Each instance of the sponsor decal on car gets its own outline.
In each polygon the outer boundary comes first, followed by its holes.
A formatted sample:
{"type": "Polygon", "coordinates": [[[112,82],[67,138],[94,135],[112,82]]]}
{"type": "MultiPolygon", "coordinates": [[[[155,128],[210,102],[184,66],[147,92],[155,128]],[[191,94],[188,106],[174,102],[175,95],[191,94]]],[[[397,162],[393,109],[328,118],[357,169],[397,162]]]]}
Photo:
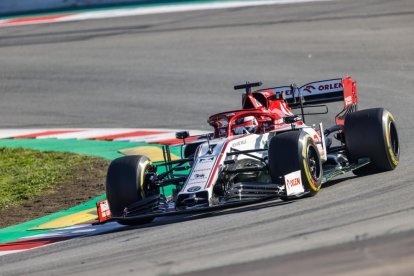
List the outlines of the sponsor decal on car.
{"type": "Polygon", "coordinates": [[[187,192],[195,192],[200,190],[202,188],[199,186],[194,186],[189,188],[188,187],[187,192]]]}
{"type": "Polygon", "coordinates": [[[205,158],[200,158],[198,162],[199,163],[208,163],[214,160],[215,157],[213,156],[205,158]]]}
{"type": "Polygon", "coordinates": [[[206,156],[198,159],[190,175],[186,184],[187,191],[192,188],[198,186],[204,186],[206,185],[208,180],[209,180],[210,174],[209,172],[211,172],[216,160],[216,156],[206,156]]]}
{"type": "Polygon", "coordinates": [[[201,179],[205,178],[205,174],[199,174],[197,173],[193,176],[197,179],[201,179]]]}
{"type": "Polygon", "coordinates": [[[271,89],[277,94],[284,94],[288,98],[293,98],[293,93],[295,92],[295,97],[302,93],[304,96],[317,95],[329,93],[339,92],[343,91],[342,79],[335,79],[333,80],[329,80],[316,82],[307,84],[299,88],[295,91],[294,92],[290,86],[286,86],[274,88],[271,89]]]}
{"type": "Polygon", "coordinates": [[[312,93],[312,89],[313,90],[317,89],[315,87],[311,85],[308,85],[302,90],[308,92],[308,93],[312,93]]]}
{"type": "Polygon", "coordinates": [[[232,144],[231,147],[237,147],[243,145],[244,145],[248,142],[247,141],[246,139],[242,140],[241,140],[232,144]]]}
{"type": "Polygon", "coordinates": [[[300,194],[304,192],[304,188],[302,182],[301,175],[301,171],[299,170],[294,172],[293,172],[284,176],[287,196],[297,195],[300,194]]]}
{"type": "Polygon", "coordinates": [[[108,200],[106,199],[99,201],[96,203],[97,207],[98,218],[100,222],[103,222],[111,218],[111,213],[109,207],[108,200]]]}

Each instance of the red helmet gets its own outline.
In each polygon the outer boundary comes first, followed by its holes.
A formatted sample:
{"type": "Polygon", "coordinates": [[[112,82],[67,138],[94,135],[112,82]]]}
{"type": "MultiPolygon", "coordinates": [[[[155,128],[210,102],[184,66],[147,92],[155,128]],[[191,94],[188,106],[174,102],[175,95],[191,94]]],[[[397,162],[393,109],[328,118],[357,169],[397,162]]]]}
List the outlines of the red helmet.
{"type": "Polygon", "coordinates": [[[236,135],[247,134],[256,132],[256,131],[258,127],[258,123],[254,116],[245,116],[247,117],[240,118],[236,120],[233,124],[232,129],[233,134],[236,135]]]}

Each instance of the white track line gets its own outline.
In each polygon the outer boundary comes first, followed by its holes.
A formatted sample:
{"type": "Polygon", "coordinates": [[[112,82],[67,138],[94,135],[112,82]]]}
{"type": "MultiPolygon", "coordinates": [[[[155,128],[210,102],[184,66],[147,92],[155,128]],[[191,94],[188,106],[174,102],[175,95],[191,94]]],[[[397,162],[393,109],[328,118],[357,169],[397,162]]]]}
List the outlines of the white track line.
{"type": "Polygon", "coordinates": [[[47,138],[66,139],[91,139],[104,136],[121,134],[130,132],[137,131],[136,129],[85,129],[81,132],[77,132],[53,135],[45,136],[40,137],[43,138],[47,138]]]}
{"type": "Polygon", "coordinates": [[[9,254],[18,253],[26,250],[6,250],[4,251],[0,251],[0,256],[8,255],[9,254]]]}
{"type": "Polygon", "coordinates": [[[82,12],[75,14],[62,15],[62,17],[40,20],[19,20],[19,22],[13,22],[13,19],[0,20],[0,27],[12,26],[17,25],[38,24],[56,22],[61,22],[76,21],[94,19],[99,19],[119,17],[134,16],[154,14],[161,14],[202,10],[226,9],[233,8],[248,7],[272,5],[280,5],[327,1],[333,1],[331,0],[260,0],[256,1],[237,1],[215,2],[183,4],[173,4],[153,7],[117,8],[110,10],[82,12]]]}
{"type": "MultiPolygon", "coordinates": [[[[59,229],[51,230],[43,234],[34,235],[21,238],[13,242],[23,242],[26,240],[34,240],[30,242],[36,243],[36,239],[59,238],[59,237],[70,238],[74,238],[87,236],[91,236],[100,234],[114,231],[120,229],[124,228],[126,227],[115,222],[111,222],[101,225],[81,224],[65,228],[59,229]]],[[[17,250],[0,250],[0,256],[16,253],[50,245],[52,244],[61,242],[62,241],[57,241],[49,244],[46,244],[27,249],[17,250]]]]}
{"type": "Polygon", "coordinates": [[[172,13],[179,12],[184,12],[200,10],[226,9],[231,8],[249,7],[269,5],[278,5],[300,3],[323,1],[330,1],[328,0],[264,0],[260,1],[246,1],[218,2],[208,3],[186,4],[168,5],[156,7],[146,7],[123,9],[116,9],[108,11],[99,11],[79,13],[69,17],[58,19],[58,21],[67,21],[78,20],[95,19],[130,16],[154,14],[172,13]]]}
{"type": "MultiPolygon", "coordinates": [[[[74,132],[58,134],[45,135],[41,135],[35,138],[38,139],[48,139],[52,138],[61,140],[66,139],[73,139],[84,140],[100,138],[100,137],[137,132],[162,132],[164,133],[125,137],[115,138],[113,141],[121,141],[138,142],[153,143],[159,141],[176,138],[174,133],[181,130],[158,128],[154,129],[146,128],[91,128],[73,129],[75,128],[63,129],[52,129],[0,129],[0,139],[12,138],[16,136],[27,135],[51,131],[74,131],[74,132]]],[[[194,130],[188,130],[191,136],[201,135],[208,133],[208,131],[194,130]]]]}
{"type": "Polygon", "coordinates": [[[29,134],[47,131],[50,129],[0,129],[0,139],[7,138],[24,135],[29,135],[29,134]]]}
{"type": "MultiPolygon", "coordinates": [[[[152,135],[140,136],[132,137],[118,138],[113,140],[116,141],[120,141],[139,142],[148,142],[146,143],[156,142],[162,140],[172,139],[176,138],[175,135],[175,131],[171,131],[173,132],[162,134],[152,135]]],[[[190,135],[193,136],[206,134],[209,132],[205,131],[193,130],[189,130],[190,135]]]]}

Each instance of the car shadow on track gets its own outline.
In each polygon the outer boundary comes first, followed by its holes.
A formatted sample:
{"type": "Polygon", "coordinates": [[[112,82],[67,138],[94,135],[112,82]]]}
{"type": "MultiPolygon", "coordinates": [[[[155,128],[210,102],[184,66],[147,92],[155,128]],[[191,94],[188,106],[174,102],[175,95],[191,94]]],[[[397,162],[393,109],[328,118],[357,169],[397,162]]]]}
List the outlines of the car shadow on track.
{"type": "MultiPolygon", "coordinates": [[[[302,199],[296,199],[287,201],[283,201],[279,199],[274,199],[272,200],[254,204],[250,205],[227,209],[223,209],[219,210],[206,212],[206,211],[198,213],[182,214],[156,218],[153,222],[149,223],[131,226],[126,226],[122,228],[100,234],[99,235],[115,232],[127,231],[137,229],[143,229],[178,223],[211,217],[227,215],[240,213],[274,207],[292,204],[296,201],[302,199]]],[[[352,179],[357,178],[357,176],[349,176],[347,177],[343,177],[339,179],[332,180],[326,183],[322,187],[322,189],[330,187],[352,179]]]]}
{"type": "Polygon", "coordinates": [[[98,235],[106,234],[114,232],[128,231],[134,229],[142,229],[149,228],[178,223],[211,217],[227,215],[252,211],[279,206],[290,204],[294,202],[294,200],[288,202],[275,199],[275,200],[258,203],[251,205],[245,206],[229,209],[224,209],[215,211],[196,213],[176,215],[177,216],[160,217],[155,219],[153,222],[140,225],[126,226],[120,229],[119,228],[113,231],[106,232],[98,235]]]}

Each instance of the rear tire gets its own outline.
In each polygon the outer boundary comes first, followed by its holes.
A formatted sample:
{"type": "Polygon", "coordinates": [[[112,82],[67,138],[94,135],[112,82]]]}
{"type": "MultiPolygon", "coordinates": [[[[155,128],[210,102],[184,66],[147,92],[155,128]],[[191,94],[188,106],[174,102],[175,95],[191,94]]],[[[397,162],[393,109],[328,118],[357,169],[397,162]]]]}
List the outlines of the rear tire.
{"type": "Polygon", "coordinates": [[[365,166],[353,171],[355,175],[365,175],[385,171],[393,170],[398,166],[400,152],[398,134],[394,117],[391,113],[383,108],[375,108],[358,111],[347,115],[345,119],[344,130],[344,136],[347,155],[350,162],[353,163],[357,162],[359,158],[370,158],[371,163],[365,166]]]}
{"type": "MultiPolygon", "coordinates": [[[[284,183],[284,175],[300,170],[301,174],[302,183],[306,192],[308,192],[307,196],[315,196],[320,189],[322,182],[322,164],[318,149],[310,135],[303,131],[300,130],[294,131],[278,134],[270,140],[268,154],[270,175],[273,183],[284,183]]],[[[281,197],[282,200],[288,200],[290,197],[281,197]]]]}
{"type": "MultiPolygon", "coordinates": [[[[137,155],[133,156],[126,156],[118,158],[112,161],[108,169],[106,181],[106,193],[110,209],[112,216],[117,217],[123,216],[125,208],[130,205],[143,199],[151,192],[150,188],[146,186],[145,179],[146,173],[151,163],[149,159],[144,156],[137,155]]],[[[149,219],[135,220],[130,222],[126,221],[118,222],[127,225],[134,225],[152,222],[153,218],[149,219]]]]}

